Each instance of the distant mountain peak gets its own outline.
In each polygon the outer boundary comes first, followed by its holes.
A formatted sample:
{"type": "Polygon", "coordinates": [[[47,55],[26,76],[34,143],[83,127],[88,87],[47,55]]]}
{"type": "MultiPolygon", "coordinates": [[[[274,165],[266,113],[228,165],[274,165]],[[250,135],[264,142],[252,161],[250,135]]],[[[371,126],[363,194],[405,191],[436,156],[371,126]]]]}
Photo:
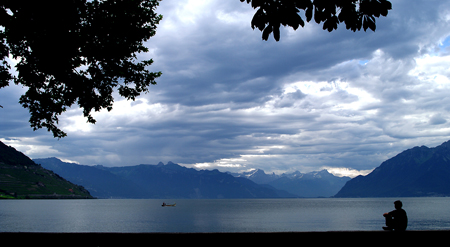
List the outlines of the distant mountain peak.
{"type": "Polygon", "coordinates": [[[302,178],[305,174],[302,173],[298,171],[297,171],[290,173],[285,173],[281,175],[284,176],[291,178],[302,178]]]}
{"type": "Polygon", "coordinates": [[[450,148],[450,139],[449,141],[444,142],[439,146],[443,147],[450,148]]]}
{"type": "Polygon", "coordinates": [[[328,171],[329,170],[324,169],[323,170],[315,172],[315,176],[318,177],[322,177],[335,176],[328,171]]]}
{"type": "Polygon", "coordinates": [[[252,176],[261,175],[266,175],[266,174],[263,170],[259,169],[254,169],[256,170],[251,171],[251,174],[247,176],[251,176],[254,175],[252,176]]]}

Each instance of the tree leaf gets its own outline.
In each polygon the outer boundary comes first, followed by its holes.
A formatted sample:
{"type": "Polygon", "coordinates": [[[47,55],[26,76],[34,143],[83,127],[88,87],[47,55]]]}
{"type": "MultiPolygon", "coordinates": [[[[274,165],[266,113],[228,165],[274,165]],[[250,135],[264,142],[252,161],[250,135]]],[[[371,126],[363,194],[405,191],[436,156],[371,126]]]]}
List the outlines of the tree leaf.
{"type": "Polygon", "coordinates": [[[273,27],[273,31],[274,39],[277,41],[281,40],[280,39],[280,25],[273,27]]]}
{"type": "Polygon", "coordinates": [[[269,36],[272,31],[273,30],[271,25],[268,25],[263,31],[262,35],[262,39],[267,41],[269,36]]]}

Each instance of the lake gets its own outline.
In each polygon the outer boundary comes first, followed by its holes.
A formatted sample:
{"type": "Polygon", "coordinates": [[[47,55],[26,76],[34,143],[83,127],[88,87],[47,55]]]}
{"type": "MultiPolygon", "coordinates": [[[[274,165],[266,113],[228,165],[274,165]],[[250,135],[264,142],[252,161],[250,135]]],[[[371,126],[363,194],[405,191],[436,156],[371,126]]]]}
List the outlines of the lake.
{"type": "MultiPolygon", "coordinates": [[[[397,198],[316,198],[312,199],[191,199],[164,200],[160,199],[108,199],[86,200],[0,200],[0,232],[184,232],[279,232],[302,231],[321,231],[380,230],[384,223],[383,213],[394,209],[393,203],[397,198]],[[169,204],[176,202],[176,207],[160,207],[163,201],[169,204]]],[[[450,229],[450,198],[442,197],[425,198],[401,198],[409,219],[408,230],[437,230],[450,229]]]]}

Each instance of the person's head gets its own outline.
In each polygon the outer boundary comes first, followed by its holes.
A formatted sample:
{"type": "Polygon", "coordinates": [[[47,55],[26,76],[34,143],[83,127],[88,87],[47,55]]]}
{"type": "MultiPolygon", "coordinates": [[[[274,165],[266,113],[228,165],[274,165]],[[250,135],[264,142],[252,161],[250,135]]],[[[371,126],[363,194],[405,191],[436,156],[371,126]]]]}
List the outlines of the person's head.
{"type": "Polygon", "coordinates": [[[402,202],[399,200],[398,200],[394,202],[395,208],[397,209],[401,209],[402,207],[402,202]]]}

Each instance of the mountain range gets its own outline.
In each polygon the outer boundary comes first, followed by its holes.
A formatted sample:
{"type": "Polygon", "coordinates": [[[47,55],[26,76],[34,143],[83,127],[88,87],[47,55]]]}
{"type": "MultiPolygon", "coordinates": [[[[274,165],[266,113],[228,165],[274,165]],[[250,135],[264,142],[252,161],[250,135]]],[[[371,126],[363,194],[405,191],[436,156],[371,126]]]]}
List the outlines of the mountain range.
{"type": "Polygon", "coordinates": [[[339,192],[334,197],[409,197],[432,196],[450,196],[450,140],[434,148],[429,148],[425,146],[416,147],[406,150],[387,160],[369,174],[365,176],[358,176],[347,182],[339,192]]]}
{"type": "Polygon", "coordinates": [[[63,162],[56,158],[48,158],[44,159],[34,159],[35,162],[61,175],[76,184],[81,184],[91,192],[95,196],[99,198],[214,198],[265,198],[298,197],[283,191],[278,190],[270,186],[265,186],[257,184],[248,179],[241,177],[235,177],[229,174],[221,172],[217,170],[198,170],[191,168],[187,168],[171,162],[166,164],[160,163],[156,165],[149,165],[143,164],[135,166],[116,167],[92,166],[81,165],[63,162]]]}
{"type": "Polygon", "coordinates": [[[88,166],[63,162],[56,158],[36,159],[32,161],[23,154],[0,142],[0,196],[3,194],[33,198],[40,195],[91,197],[91,195],[101,198],[281,198],[306,197],[374,197],[450,196],[450,140],[432,149],[424,146],[408,149],[385,161],[368,175],[352,178],[334,176],[325,170],[308,173],[297,172],[281,174],[266,174],[262,169],[243,173],[227,173],[216,170],[198,170],[181,166],[171,162],[154,165],[143,165],[120,167],[88,166]]]}
{"type": "Polygon", "coordinates": [[[345,184],[345,183],[351,179],[350,177],[337,177],[325,170],[303,173],[297,171],[290,173],[284,173],[280,175],[276,175],[275,173],[267,174],[262,169],[257,169],[249,172],[239,173],[230,173],[233,175],[239,177],[245,177],[258,184],[266,184],[280,190],[283,190],[301,197],[330,197],[336,194],[345,184]]]}
{"type": "Polygon", "coordinates": [[[267,174],[262,170],[256,170],[244,173],[227,173],[216,170],[198,170],[181,166],[170,161],[165,165],[161,162],[156,165],[142,165],[120,167],[88,166],[64,162],[56,158],[47,158],[45,159],[33,159],[37,163],[61,175],[74,183],[83,185],[95,196],[101,198],[257,198],[330,197],[337,193],[350,178],[346,177],[342,178],[334,176],[325,170],[304,174],[297,172],[279,175],[267,174]]]}

